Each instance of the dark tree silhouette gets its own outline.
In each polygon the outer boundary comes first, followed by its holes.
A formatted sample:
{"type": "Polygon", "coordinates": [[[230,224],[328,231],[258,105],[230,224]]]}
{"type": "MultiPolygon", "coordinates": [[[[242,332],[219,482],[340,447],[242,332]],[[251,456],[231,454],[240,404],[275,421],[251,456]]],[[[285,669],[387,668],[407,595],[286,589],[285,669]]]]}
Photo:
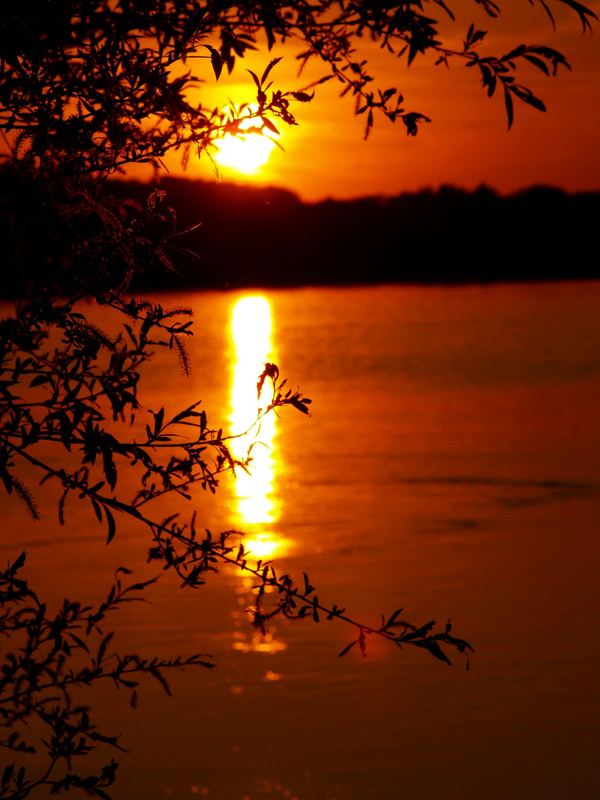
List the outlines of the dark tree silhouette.
{"type": "MultiPolygon", "coordinates": [[[[410,624],[397,610],[373,627],[354,620],[343,608],[321,602],[306,573],[298,584],[270,563],[251,560],[237,531],[211,535],[179,510],[194,484],[214,493],[223,471],[250,468],[250,457],[235,461],[222,431],[210,427],[205,411],[196,403],[167,420],[163,409],[148,411],[139,396],[140,369],[158,347],[174,349],[185,374],[191,369],[184,342],[191,333],[190,311],[136,300],[127,289],[139,270],[170,268],[170,253],[181,251],[177,218],[161,190],[153,191],[142,209],[102,193],[107,177],[128,164],[149,162],[158,170],[167,151],[180,150],[184,163],[193,149],[205,154],[224,133],[275,133],[278,124],[295,124],[293,106],[309,101],[316,86],[332,76],[355,101],[355,112],[365,115],[367,135],[378,113],[402,124],[411,136],[428,117],[409,109],[396,88],[376,88],[368,64],[354,49],[366,37],[410,63],[419,55],[432,53],[441,65],[460,59],[479,72],[488,95],[502,91],[510,126],[515,98],[543,110],[543,102],[514,77],[520,65],[527,62],[548,75],[568,62],[550,47],[521,45],[501,57],[477,52],[486,34],[471,25],[459,51],[444,46],[434,14],[452,16],[451,3],[435,0],[405,3],[345,2],[243,3],[149,0],[23,0],[5,8],[0,21],[0,123],[5,141],[3,183],[12,189],[1,205],[9,268],[21,277],[15,314],[0,322],[0,477],[7,493],[22,500],[33,518],[39,517],[35,497],[20,475],[24,465],[57,488],[59,523],[73,498],[90,505],[110,544],[123,517],[133,519],[148,532],[149,558],[165,572],[175,572],[184,587],[200,588],[207,574],[226,564],[252,574],[256,581],[253,623],[261,630],[274,616],[339,619],[356,632],[341,656],[356,645],[364,654],[369,636],[380,636],[396,646],[413,645],[448,663],[447,649],[467,654],[471,646],[445,626],[410,624]],[[192,102],[189,92],[201,77],[233,69],[261,34],[269,47],[293,37],[303,43],[300,64],[318,58],[330,72],[314,85],[284,91],[272,85],[276,60],[270,60],[261,76],[253,74],[257,103],[224,110],[192,102]],[[84,297],[122,320],[119,333],[106,333],[91,322],[78,304],[84,297]],[[118,479],[123,468],[136,470],[140,482],[134,497],[124,497],[118,479]],[[174,501],[173,514],[162,520],[151,513],[152,502],[168,493],[174,501]],[[129,439],[121,423],[137,416],[147,422],[143,436],[129,439]]],[[[0,798],[23,799],[42,786],[54,793],[75,788],[104,799],[116,773],[114,760],[92,776],[76,763],[99,744],[118,746],[118,741],[97,731],[89,707],[80,705],[72,690],[106,679],[129,689],[135,706],[138,679],[148,674],[169,690],[165,672],[183,666],[211,666],[201,655],[168,660],[114,652],[104,619],[118,606],[143,594],[149,582],[123,586],[120,567],[106,600],[95,608],[67,600],[54,615],[21,575],[25,559],[23,553],[0,573],[0,631],[6,643],[0,680],[0,747],[14,757],[0,774],[0,798]],[[39,749],[48,759],[39,773],[28,760],[39,749]]],[[[310,400],[281,380],[276,365],[267,364],[256,388],[271,384],[271,398],[259,416],[290,406],[307,415],[310,400]]],[[[569,6],[588,29],[595,14],[575,0],[538,3],[551,16],[551,5],[569,6]]],[[[477,0],[491,18],[501,12],[492,0],[477,0]]]]}

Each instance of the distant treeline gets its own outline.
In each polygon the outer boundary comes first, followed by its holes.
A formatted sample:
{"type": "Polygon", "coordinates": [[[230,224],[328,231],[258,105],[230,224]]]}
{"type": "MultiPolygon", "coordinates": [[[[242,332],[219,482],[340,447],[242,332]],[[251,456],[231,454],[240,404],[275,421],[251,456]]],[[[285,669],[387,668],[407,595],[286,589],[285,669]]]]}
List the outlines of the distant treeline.
{"type": "MultiPolygon", "coordinates": [[[[176,241],[198,254],[199,260],[173,253],[178,274],[155,276],[145,288],[202,287],[293,286],[315,284],[357,284],[391,282],[450,283],[600,278],[600,260],[598,256],[598,228],[600,217],[600,193],[568,194],[556,188],[535,187],[504,198],[486,187],[470,192],[449,186],[391,197],[368,197],[347,201],[328,200],[312,204],[304,203],[293,193],[282,189],[250,187],[168,178],[160,184],[178,215],[178,223],[182,228],[200,223],[200,227],[176,241]]],[[[144,201],[150,188],[138,182],[111,183],[109,191],[144,201]]]]}
{"type": "MultiPolygon", "coordinates": [[[[198,225],[193,231],[176,237],[167,251],[176,272],[153,271],[135,278],[139,289],[215,288],[386,283],[459,283],[600,278],[600,260],[598,256],[598,226],[600,218],[600,192],[570,195],[556,188],[536,187],[504,197],[485,187],[471,192],[448,186],[390,197],[368,197],[347,201],[331,200],[306,204],[290,191],[274,188],[258,188],[166,177],[159,186],[166,192],[166,204],[176,209],[178,230],[198,225]],[[196,259],[182,250],[196,252],[196,259]]],[[[0,229],[16,215],[27,215],[28,197],[16,197],[5,179],[0,180],[0,229]]],[[[134,205],[145,204],[153,188],[147,184],[130,181],[110,181],[103,190],[106,194],[129,199],[134,205]]],[[[15,268],[6,263],[3,295],[15,291],[12,280],[29,258],[17,253],[15,268]]],[[[45,239],[36,240],[35,222],[27,236],[29,248],[49,247],[45,239]]],[[[12,247],[3,247],[10,262],[12,247]]]]}

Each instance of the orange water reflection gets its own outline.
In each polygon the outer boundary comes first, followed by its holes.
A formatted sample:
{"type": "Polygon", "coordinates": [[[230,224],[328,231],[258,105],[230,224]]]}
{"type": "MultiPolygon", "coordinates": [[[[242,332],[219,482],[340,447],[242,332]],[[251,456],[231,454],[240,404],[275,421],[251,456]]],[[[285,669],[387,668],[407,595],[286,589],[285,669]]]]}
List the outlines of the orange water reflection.
{"type": "MultiPolygon", "coordinates": [[[[231,613],[234,627],[232,649],[242,653],[259,653],[265,655],[274,655],[287,649],[287,644],[276,636],[276,629],[271,625],[264,635],[257,630],[249,630],[246,615],[247,610],[253,606],[255,601],[254,593],[252,589],[255,581],[246,576],[236,588],[237,600],[239,608],[231,613]]],[[[282,674],[270,670],[266,670],[264,680],[271,682],[281,680],[282,674]]],[[[266,589],[267,594],[272,590],[266,589]]]]}
{"type": "Polygon", "coordinates": [[[275,444],[276,432],[276,421],[273,414],[266,416],[258,425],[254,425],[260,408],[268,404],[269,388],[265,383],[261,396],[257,397],[256,384],[266,362],[275,360],[275,353],[272,341],[272,319],[270,302],[262,296],[247,296],[238,300],[233,307],[231,317],[231,336],[233,348],[233,367],[230,422],[232,435],[244,434],[232,440],[231,451],[236,458],[245,459],[251,447],[250,474],[238,469],[235,480],[238,516],[242,525],[257,525],[276,522],[279,517],[279,510],[274,495],[274,485],[276,474],[275,444]]]}
{"type": "MultiPolygon", "coordinates": [[[[277,480],[280,469],[277,447],[277,421],[274,414],[266,415],[258,425],[254,424],[261,408],[266,408],[271,398],[271,386],[267,381],[257,398],[257,380],[267,362],[277,362],[277,355],[273,340],[272,304],[263,296],[243,296],[234,303],[231,313],[232,373],[230,422],[232,434],[238,436],[232,440],[231,449],[233,456],[243,461],[250,450],[251,460],[248,473],[238,468],[235,478],[236,509],[239,527],[247,533],[244,539],[244,547],[255,559],[266,560],[285,555],[290,543],[274,528],[280,518],[281,510],[277,490],[277,480]]],[[[234,633],[233,648],[239,652],[273,654],[285,649],[285,644],[276,638],[273,629],[262,637],[258,631],[244,632],[241,621],[247,608],[253,605],[252,580],[245,578],[237,588],[239,611],[233,612],[234,627],[242,628],[234,633]]],[[[279,673],[269,672],[273,677],[279,673]]]]}

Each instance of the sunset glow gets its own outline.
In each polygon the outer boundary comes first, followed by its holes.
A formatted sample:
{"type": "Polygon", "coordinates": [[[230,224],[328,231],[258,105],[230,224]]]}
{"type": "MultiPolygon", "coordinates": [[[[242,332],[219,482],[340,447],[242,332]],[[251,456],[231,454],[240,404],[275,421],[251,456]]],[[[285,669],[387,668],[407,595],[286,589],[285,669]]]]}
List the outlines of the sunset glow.
{"type": "Polygon", "coordinates": [[[0,20],[0,231],[4,267],[0,301],[0,677],[0,800],[42,800],[68,790],[110,800],[394,800],[600,800],[599,572],[600,560],[600,262],[596,258],[600,201],[600,0],[482,0],[203,2],[192,0],[40,0],[7,4],[0,20]]]}
{"type": "MultiPolygon", "coordinates": [[[[215,161],[222,166],[229,167],[243,174],[253,174],[261,167],[266,164],[275,145],[274,141],[266,136],[255,132],[235,135],[229,133],[215,142],[216,150],[214,157],[215,161]]],[[[250,120],[246,127],[254,127],[250,120]]]]}
{"type": "MultiPolygon", "coordinates": [[[[597,146],[598,117],[600,113],[600,50],[597,36],[582,36],[576,22],[566,13],[552,36],[551,45],[567,55],[574,72],[560,70],[555,80],[537,79],[534,88],[548,107],[547,115],[521,105],[516,107],[516,123],[508,134],[500,96],[490,99],[481,90],[471,69],[434,67],[434,61],[416,59],[410,70],[400,71],[399,63],[375,46],[364,43],[365,52],[383,86],[400,85],[408,104],[432,118],[417,137],[407,137],[402,124],[392,125],[376,114],[374,133],[363,143],[364,115],[353,117],[351,104],[339,103],[337,83],[333,81],[317,87],[314,101],[294,108],[299,124],[293,128],[280,125],[285,153],[273,153],[272,142],[233,142],[222,140],[222,153],[214,152],[215,161],[233,178],[255,185],[262,182],[291,189],[309,202],[329,197],[346,198],[375,194],[390,195],[448,184],[473,189],[483,183],[506,194],[534,184],[555,185],[574,191],[597,189],[600,171],[600,150],[597,146]],[[269,149],[261,166],[251,167],[246,152],[254,147],[269,149]],[[576,129],[579,147],[573,148],[573,133],[576,129]]],[[[522,39],[539,40],[546,22],[542,13],[534,13],[527,3],[505,4],[506,16],[492,22],[488,39],[489,50],[503,51],[522,39]]],[[[251,102],[254,87],[246,72],[236,70],[205,89],[212,104],[221,102],[224,89],[236,104],[251,102]]],[[[273,56],[284,56],[274,75],[279,86],[297,86],[297,48],[292,41],[274,49],[273,56]]],[[[214,182],[214,166],[209,159],[201,159],[193,166],[193,176],[214,182]]],[[[243,65],[260,74],[266,65],[262,52],[250,52],[243,65]]],[[[182,171],[179,154],[172,154],[167,161],[171,173],[191,175],[182,171]]],[[[459,5],[465,28],[469,21],[467,0],[459,5]]],[[[320,76],[316,69],[305,76],[307,82],[320,76]]]]}

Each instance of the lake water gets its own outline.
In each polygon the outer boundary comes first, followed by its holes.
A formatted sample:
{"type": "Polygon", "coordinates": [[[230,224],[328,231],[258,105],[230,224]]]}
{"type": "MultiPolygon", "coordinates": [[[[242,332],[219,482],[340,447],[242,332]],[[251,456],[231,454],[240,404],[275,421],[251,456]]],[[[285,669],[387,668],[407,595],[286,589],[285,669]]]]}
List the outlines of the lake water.
{"type": "MultiPolygon", "coordinates": [[[[352,634],[339,622],[276,624],[265,639],[255,636],[245,617],[251,583],[240,575],[224,572],[199,591],[180,590],[168,575],[149,593],[153,603],[120,612],[118,641],[123,651],[166,654],[211,652],[219,668],[173,675],[174,698],[166,698],[154,684],[140,692],[140,708],[130,711],[126,697],[106,692],[94,698],[104,730],[124,735],[116,800],[174,798],[338,800],[462,800],[589,799],[600,791],[600,589],[600,283],[559,284],[453,288],[390,287],[206,293],[160,298],[165,305],[192,305],[195,317],[192,378],[181,377],[173,354],[165,353],[146,371],[141,395],[148,407],[175,409],[201,398],[214,425],[239,431],[250,414],[257,373],[265,360],[277,362],[290,383],[313,399],[311,419],[289,410],[260,432],[252,481],[226,479],[215,498],[197,492],[191,503],[212,530],[242,527],[257,554],[271,557],[296,575],[308,570],[322,600],[339,603],[367,624],[401,605],[412,622],[452,619],[456,634],[469,639],[477,649],[469,672],[459,656],[452,669],[420,652],[372,643],[367,659],[355,652],[336,658],[352,634]]],[[[5,559],[25,545],[30,553],[29,576],[54,600],[65,595],[96,601],[110,584],[114,567],[124,563],[147,575],[145,532],[131,525],[107,548],[89,513],[71,500],[66,528],[58,527],[53,497],[40,498],[45,519],[33,524],[19,506],[2,496],[4,519],[0,556],[5,559]]]]}

